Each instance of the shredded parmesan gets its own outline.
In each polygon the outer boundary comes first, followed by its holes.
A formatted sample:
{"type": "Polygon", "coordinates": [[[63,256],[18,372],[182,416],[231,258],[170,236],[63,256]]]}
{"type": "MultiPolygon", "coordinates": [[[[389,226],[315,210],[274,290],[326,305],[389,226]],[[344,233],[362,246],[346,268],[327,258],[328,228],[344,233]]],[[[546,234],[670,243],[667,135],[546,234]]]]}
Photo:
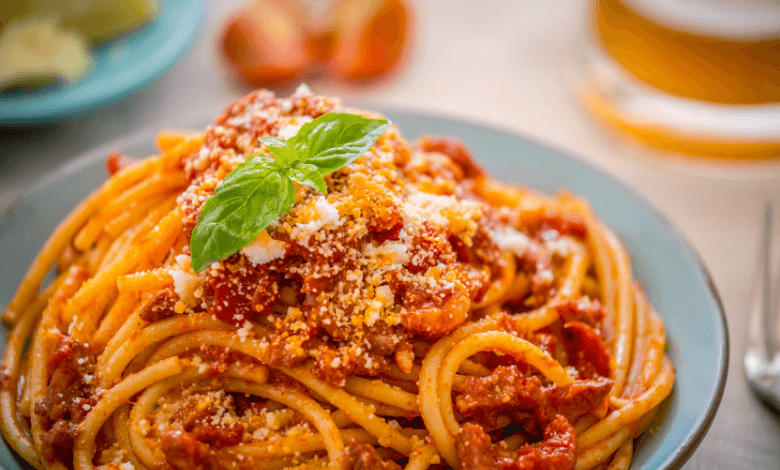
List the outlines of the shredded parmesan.
{"type": "Polygon", "coordinates": [[[377,267],[386,266],[391,266],[394,268],[398,268],[403,265],[408,264],[410,260],[407,247],[404,243],[388,241],[377,247],[369,244],[365,246],[363,253],[369,258],[373,258],[377,267]]]}
{"type": "Polygon", "coordinates": [[[519,257],[523,257],[529,245],[530,241],[529,236],[510,227],[504,227],[493,232],[492,237],[494,242],[503,250],[510,251],[519,257]]]}
{"type": "Polygon", "coordinates": [[[381,285],[376,288],[375,298],[379,300],[384,306],[389,306],[393,305],[394,301],[394,296],[389,286],[385,285],[381,285]]]}
{"type": "Polygon", "coordinates": [[[571,243],[568,238],[561,237],[561,238],[550,240],[546,242],[546,245],[552,252],[561,256],[568,256],[570,252],[571,248],[571,243]]]}
{"type": "Polygon", "coordinates": [[[195,292],[202,282],[200,276],[177,269],[170,269],[169,273],[173,279],[173,284],[174,290],[181,300],[188,306],[192,307],[198,304],[195,296],[195,292]]]}
{"type": "Polygon", "coordinates": [[[285,126],[278,131],[278,137],[286,140],[291,138],[296,135],[303,125],[303,123],[299,124],[293,124],[285,126]]]}
{"type": "Polygon", "coordinates": [[[295,136],[299,132],[303,125],[314,120],[309,116],[292,117],[287,124],[281,126],[278,132],[278,137],[286,140],[291,138],[295,136]]]}
{"type": "Polygon", "coordinates": [[[413,218],[416,222],[427,221],[438,227],[449,227],[453,233],[472,233],[476,228],[476,221],[482,217],[483,205],[479,202],[457,198],[453,196],[447,196],[415,191],[407,196],[404,206],[405,213],[413,218]]]}
{"type": "Polygon", "coordinates": [[[342,225],[344,221],[341,218],[338,210],[323,196],[320,196],[315,199],[313,206],[316,212],[317,216],[312,218],[310,221],[303,223],[297,223],[290,234],[292,238],[300,241],[304,246],[308,246],[308,239],[318,231],[325,227],[337,227],[342,225]]]}
{"type": "Polygon", "coordinates": [[[301,83],[297,88],[294,93],[293,96],[298,97],[304,97],[313,95],[313,93],[309,86],[305,83],[301,83]]]}
{"type": "Polygon", "coordinates": [[[240,250],[241,253],[246,256],[249,261],[255,265],[261,265],[280,258],[284,257],[288,245],[284,242],[272,239],[267,231],[263,231],[254,241],[240,250]]]}
{"type": "Polygon", "coordinates": [[[184,254],[180,254],[175,257],[175,261],[181,266],[186,269],[191,269],[191,256],[184,254]]]}
{"type": "Polygon", "coordinates": [[[247,320],[245,320],[242,327],[237,330],[236,333],[242,343],[245,342],[249,334],[249,332],[252,328],[253,327],[252,323],[247,320]]]}
{"type": "MultiPolygon", "coordinates": [[[[551,250],[566,250],[559,234],[547,229],[549,239],[533,238],[515,228],[523,202],[498,208],[487,203],[456,168],[463,165],[444,153],[410,146],[392,125],[374,146],[354,162],[327,176],[328,194],[298,185],[292,208],[256,240],[241,250],[242,260],[214,264],[204,275],[228,279],[237,286],[222,285],[238,298],[259,299],[255,284],[247,285],[241,271],[249,264],[269,264],[268,293],[285,300],[279,303],[269,296],[267,321],[275,327],[265,340],[251,328],[249,311],[225,309],[236,328],[234,335],[239,341],[257,341],[262,350],[294,360],[314,359],[313,367],[353,370],[379,375],[387,365],[381,354],[367,353],[379,336],[391,347],[398,347],[409,333],[443,337],[468,318],[453,308],[436,315],[418,305],[439,304],[487,289],[504,267],[499,249],[524,257],[538,243],[551,250]],[[320,341],[324,349],[307,347],[313,338],[320,341]]],[[[249,156],[264,151],[258,137],[274,135],[286,140],[294,137],[308,121],[329,112],[355,112],[341,107],[338,100],[313,95],[304,84],[290,98],[278,99],[269,92],[261,92],[230,110],[228,118],[208,130],[210,149],[185,158],[185,171],[197,175],[180,201],[189,226],[195,223],[202,207],[226,175],[249,156]]],[[[534,302],[568,286],[563,282],[557,287],[548,265],[540,263],[533,281],[541,290],[534,302]]],[[[208,285],[202,284],[196,292],[204,310],[230,307],[212,302],[208,285]]],[[[264,431],[259,427],[256,438],[270,441],[286,434],[264,431]]],[[[188,263],[181,259],[176,269],[189,273],[188,263]]]]}
{"type": "Polygon", "coordinates": [[[548,269],[538,273],[539,278],[544,281],[549,282],[553,282],[554,280],[554,276],[552,270],[548,269]]]}

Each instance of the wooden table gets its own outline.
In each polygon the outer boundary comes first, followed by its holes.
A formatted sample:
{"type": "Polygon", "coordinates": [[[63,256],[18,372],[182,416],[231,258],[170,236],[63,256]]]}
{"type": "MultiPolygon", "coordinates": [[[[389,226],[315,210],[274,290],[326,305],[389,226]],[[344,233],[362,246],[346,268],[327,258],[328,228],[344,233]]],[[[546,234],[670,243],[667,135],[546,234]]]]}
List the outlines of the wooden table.
{"type": "MultiPolygon", "coordinates": [[[[583,22],[584,0],[553,2],[546,0],[526,0],[514,2],[474,2],[470,0],[419,0],[416,46],[405,73],[389,84],[365,90],[350,90],[320,79],[309,83],[317,93],[342,95],[345,100],[462,116],[510,128],[586,158],[610,170],[641,190],[671,217],[694,244],[712,274],[727,311],[731,342],[730,368],[725,394],[711,429],[685,468],[780,469],[780,418],[771,414],[750,394],[741,367],[746,341],[749,288],[756,258],[762,201],[770,197],[780,207],[780,176],[754,180],[715,179],[683,173],[627,155],[631,152],[597,126],[582,109],[576,96],[580,66],[579,36],[583,22]]],[[[0,129],[0,207],[14,198],[18,191],[43,172],[95,146],[147,125],[172,125],[207,111],[217,110],[246,92],[230,83],[218,64],[215,42],[223,19],[239,5],[223,0],[210,5],[206,26],[185,57],[161,80],[129,100],[88,116],[49,127],[0,129]]]]}

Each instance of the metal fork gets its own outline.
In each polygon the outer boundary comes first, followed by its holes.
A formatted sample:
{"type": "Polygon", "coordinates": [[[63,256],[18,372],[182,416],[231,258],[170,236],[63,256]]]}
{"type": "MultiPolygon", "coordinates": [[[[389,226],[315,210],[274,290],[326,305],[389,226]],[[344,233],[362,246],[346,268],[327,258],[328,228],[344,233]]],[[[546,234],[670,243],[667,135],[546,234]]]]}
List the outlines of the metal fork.
{"type": "Polygon", "coordinates": [[[750,344],[744,358],[744,370],[748,381],[755,393],[776,410],[780,410],[780,355],[776,333],[777,316],[780,305],[780,268],[775,276],[774,283],[772,278],[773,262],[771,246],[773,239],[773,210],[771,202],[767,202],[765,208],[762,240],[759,253],[758,268],[753,286],[751,307],[750,344]]]}

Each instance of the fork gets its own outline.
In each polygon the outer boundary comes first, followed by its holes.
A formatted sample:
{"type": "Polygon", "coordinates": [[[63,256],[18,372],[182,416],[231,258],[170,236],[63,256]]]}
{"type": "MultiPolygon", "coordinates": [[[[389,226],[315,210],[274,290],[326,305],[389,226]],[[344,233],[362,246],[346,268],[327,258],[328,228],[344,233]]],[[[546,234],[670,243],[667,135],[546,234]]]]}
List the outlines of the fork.
{"type": "Polygon", "coordinates": [[[771,248],[773,237],[773,208],[771,202],[767,201],[764,213],[763,233],[759,252],[758,267],[754,283],[751,306],[752,310],[750,330],[750,344],[744,358],[744,369],[747,380],[756,394],[776,410],[780,410],[780,354],[775,336],[776,317],[780,306],[780,271],[775,275],[774,286],[772,280],[772,270],[773,266],[771,248]]]}

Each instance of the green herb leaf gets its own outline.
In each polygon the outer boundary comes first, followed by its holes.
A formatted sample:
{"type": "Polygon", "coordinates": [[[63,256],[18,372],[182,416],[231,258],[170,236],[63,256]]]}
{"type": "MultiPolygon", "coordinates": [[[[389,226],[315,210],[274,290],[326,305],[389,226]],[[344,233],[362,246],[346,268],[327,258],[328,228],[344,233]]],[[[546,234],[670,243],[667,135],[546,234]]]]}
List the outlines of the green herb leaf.
{"type": "Polygon", "coordinates": [[[206,201],[190,241],[193,269],[198,272],[209,266],[212,262],[221,260],[235,253],[255,239],[268,225],[290,210],[294,202],[295,190],[293,183],[279,171],[273,161],[266,157],[256,157],[241,164],[225,178],[222,184],[217,188],[213,197],[206,201]]]}
{"type": "Polygon", "coordinates": [[[259,139],[267,146],[269,152],[274,158],[276,164],[283,168],[294,165],[300,158],[295,149],[288,145],[287,142],[276,137],[263,137],[259,139]]]}
{"type": "Polygon", "coordinates": [[[387,129],[389,121],[370,119],[350,114],[328,113],[302,126],[297,135],[285,141],[275,137],[265,137],[260,139],[267,147],[273,159],[266,156],[255,156],[241,164],[226,177],[210,199],[206,200],[190,241],[193,268],[197,273],[210,265],[235,253],[255,239],[268,225],[277,220],[290,210],[295,200],[295,182],[311,187],[324,194],[328,192],[324,176],[345,166],[363,155],[387,129]]]}
{"type": "Polygon", "coordinates": [[[299,155],[303,156],[301,161],[316,166],[322,175],[328,174],[341,168],[352,162],[364,154],[377,140],[389,126],[389,122],[385,120],[367,119],[357,115],[350,114],[328,113],[308,123],[304,124],[298,133],[287,141],[287,145],[294,147],[299,155]]]}
{"type": "Polygon", "coordinates": [[[286,169],[286,174],[293,180],[299,183],[316,189],[323,194],[327,194],[327,187],[322,175],[316,166],[305,163],[298,163],[291,168],[286,169]]]}

